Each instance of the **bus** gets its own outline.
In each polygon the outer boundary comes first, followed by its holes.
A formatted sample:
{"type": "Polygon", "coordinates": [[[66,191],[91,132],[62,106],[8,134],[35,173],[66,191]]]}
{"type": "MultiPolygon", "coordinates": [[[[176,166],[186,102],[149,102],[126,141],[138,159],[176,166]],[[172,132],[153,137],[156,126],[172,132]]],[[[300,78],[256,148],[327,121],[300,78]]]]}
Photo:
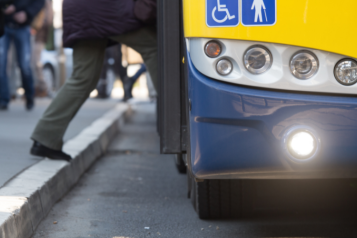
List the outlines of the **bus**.
{"type": "Polygon", "coordinates": [[[357,177],[357,63],[357,52],[354,11],[357,7],[357,0],[343,0],[340,4],[332,0],[317,1],[299,0],[292,1],[282,0],[158,0],[158,26],[160,85],[158,105],[158,128],[162,153],[175,155],[176,164],[180,172],[187,171],[189,196],[200,219],[215,218],[239,218],[242,213],[243,180],[343,179],[357,177]]]}

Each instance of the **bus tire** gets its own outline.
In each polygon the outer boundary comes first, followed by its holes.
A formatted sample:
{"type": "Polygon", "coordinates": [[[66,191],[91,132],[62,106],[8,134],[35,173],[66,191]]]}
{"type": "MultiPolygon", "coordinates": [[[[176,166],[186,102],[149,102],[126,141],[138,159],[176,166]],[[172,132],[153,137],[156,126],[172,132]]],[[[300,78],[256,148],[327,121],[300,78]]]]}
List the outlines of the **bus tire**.
{"type": "Polygon", "coordinates": [[[193,179],[191,179],[191,201],[200,219],[235,219],[240,218],[241,214],[241,185],[239,180],[205,180],[201,182],[197,182],[193,179]]]}
{"type": "Polygon", "coordinates": [[[186,174],[187,170],[187,169],[186,165],[183,159],[183,155],[181,154],[175,154],[174,157],[175,155],[174,159],[175,163],[177,169],[180,174],[186,174]]]}

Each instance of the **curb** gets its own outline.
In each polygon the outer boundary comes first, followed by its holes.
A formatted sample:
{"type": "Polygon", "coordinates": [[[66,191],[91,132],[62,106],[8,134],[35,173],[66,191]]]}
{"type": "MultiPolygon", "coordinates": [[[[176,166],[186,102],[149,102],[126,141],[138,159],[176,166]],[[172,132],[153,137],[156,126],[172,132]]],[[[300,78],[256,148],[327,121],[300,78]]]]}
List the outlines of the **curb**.
{"type": "Polygon", "coordinates": [[[74,160],[70,163],[63,161],[57,161],[45,159],[25,170],[0,189],[0,238],[29,238],[34,232],[41,221],[47,216],[53,205],[67,193],[77,182],[81,176],[99,157],[105,153],[110,142],[119,131],[126,121],[132,114],[132,110],[130,106],[125,104],[120,104],[95,121],[74,138],[66,142],[62,150],[71,155],[74,160]]]}

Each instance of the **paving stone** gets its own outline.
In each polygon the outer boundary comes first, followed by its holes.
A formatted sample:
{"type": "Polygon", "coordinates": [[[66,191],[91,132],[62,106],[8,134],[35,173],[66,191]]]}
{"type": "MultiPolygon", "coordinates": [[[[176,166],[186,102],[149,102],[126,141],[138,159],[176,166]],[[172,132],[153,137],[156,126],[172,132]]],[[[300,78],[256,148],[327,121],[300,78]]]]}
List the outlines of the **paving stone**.
{"type": "Polygon", "coordinates": [[[96,157],[94,152],[93,151],[92,147],[94,146],[92,145],[84,151],[83,152],[81,157],[82,163],[83,161],[84,171],[85,171],[89,168],[93,161],[95,161],[96,157]]]}
{"type": "Polygon", "coordinates": [[[33,228],[34,231],[45,216],[43,212],[41,201],[40,194],[39,190],[36,190],[28,199],[28,203],[31,211],[30,215],[33,228]]]}
{"type": "Polygon", "coordinates": [[[56,201],[52,195],[51,197],[51,191],[48,185],[49,184],[46,184],[42,186],[39,191],[42,207],[44,216],[46,216],[49,212],[56,201]]]}
{"type": "Polygon", "coordinates": [[[70,165],[71,165],[72,174],[73,178],[74,181],[77,182],[81,175],[85,172],[85,168],[82,156],[82,154],[80,154],[75,158],[74,158],[70,165]]]}
{"type": "Polygon", "coordinates": [[[101,151],[103,153],[105,153],[107,148],[108,147],[110,142],[110,138],[108,134],[109,133],[104,132],[99,138],[98,140],[100,145],[101,151]]]}
{"type": "Polygon", "coordinates": [[[9,216],[2,218],[5,220],[0,227],[4,232],[4,237],[8,238],[8,237],[12,238],[13,237],[18,237],[18,227],[17,214],[19,214],[21,208],[26,202],[27,204],[27,200],[25,197],[5,196],[1,196],[0,199],[0,209],[1,213],[5,213],[2,215],[9,216]]]}
{"type": "Polygon", "coordinates": [[[18,233],[15,218],[15,216],[10,213],[6,213],[0,212],[0,223],[1,221],[0,230],[0,237],[3,238],[16,238],[18,237],[18,233]]]}
{"type": "Polygon", "coordinates": [[[31,210],[28,202],[26,201],[17,212],[15,215],[15,219],[18,232],[18,237],[20,238],[24,238],[29,236],[29,234],[32,234],[34,230],[33,231],[32,221],[31,210]]]}
{"type": "Polygon", "coordinates": [[[103,151],[102,150],[99,140],[97,140],[93,142],[92,145],[91,149],[93,154],[94,158],[91,162],[91,163],[101,155],[103,151]]]}

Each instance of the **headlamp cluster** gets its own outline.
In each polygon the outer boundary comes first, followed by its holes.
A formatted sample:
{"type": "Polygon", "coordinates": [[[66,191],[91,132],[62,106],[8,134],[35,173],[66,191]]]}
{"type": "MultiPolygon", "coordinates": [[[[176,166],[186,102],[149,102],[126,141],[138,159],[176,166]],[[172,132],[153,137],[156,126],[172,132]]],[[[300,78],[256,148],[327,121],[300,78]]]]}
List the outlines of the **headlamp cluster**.
{"type": "MultiPolygon", "coordinates": [[[[295,53],[290,59],[289,66],[290,71],[295,78],[302,80],[306,80],[315,76],[319,69],[319,61],[317,56],[309,50],[302,50],[295,53]]],[[[273,56],[269,50],[265,46],[255,45],[248,48],[243,55],[243,64],[247,71],[255,75],[259,75],[268,71],[273,66],[273,56]]],[[[347,58],[339,61],[334,68],[334,75],[337,81],[341,84],[347,86],[353,85],[357,83],[357,60],[347,58]]],[[[207,42],[204,49],[206,55],[211,58],[216,58],[222,55],[223,47],[217,40],[212,40],[207,42]]],[[[216,62],[216,70],[220,75],[225,76],[229,75],[233,70],[233,64],[231,60],[225,57],[223,57],[216,62]]]]}

